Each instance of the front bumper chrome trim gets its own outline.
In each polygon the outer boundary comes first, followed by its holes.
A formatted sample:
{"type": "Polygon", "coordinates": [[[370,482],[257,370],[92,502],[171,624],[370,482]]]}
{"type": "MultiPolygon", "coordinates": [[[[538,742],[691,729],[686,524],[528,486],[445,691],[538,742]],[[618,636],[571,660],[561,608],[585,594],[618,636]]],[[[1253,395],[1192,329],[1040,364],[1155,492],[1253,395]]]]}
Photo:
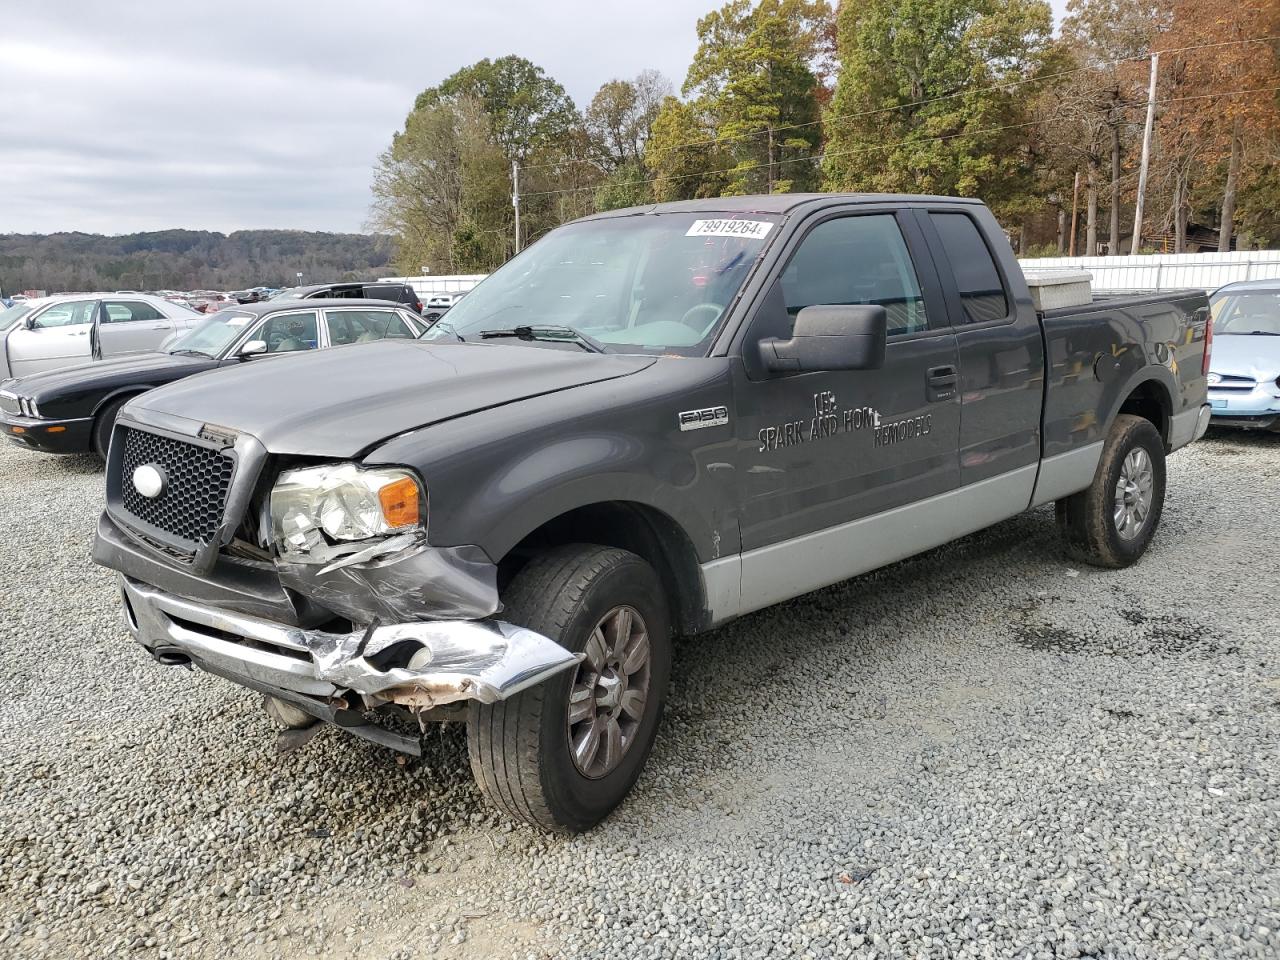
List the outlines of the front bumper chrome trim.
{"type": "Polygon", "coordinates": [[[173,661],[180,655],[203,669],[257,688],[264,684],[316,698],[333,699],[351,692],[361,695],[369,707],[392,702],[418,711],[467,699],[490,703],[507,698],[577,663],[581,658],[545,636],[525,628],[498,621],[431,621],[378,625],[362,631],[338,633],[292,627],[186,600],[123,576],[120,580],[129,632],[151,655],[173,661]]]}

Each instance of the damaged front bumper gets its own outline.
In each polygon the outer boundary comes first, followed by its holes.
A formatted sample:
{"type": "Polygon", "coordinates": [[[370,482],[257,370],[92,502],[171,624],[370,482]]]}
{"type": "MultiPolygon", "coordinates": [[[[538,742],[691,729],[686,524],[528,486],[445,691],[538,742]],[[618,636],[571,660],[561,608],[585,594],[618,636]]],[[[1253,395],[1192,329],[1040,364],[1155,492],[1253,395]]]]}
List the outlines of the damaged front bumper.
{"type": "MultiPolygon", "coordinates": [[[[505,699],[577,663],[580,658],[549,638],[525,628],[497,621],[450,620],[374,625],[365,630],[342,633],[290,626],[180,598],[123,575],[120,580],[127,624],[132,635],[157,661],[193,665],[267,693],[287,692],[285,699],[346,708],[358,700],[366,711],[393,703],[417,713],[466,699],[489,703],[505,699]]],[[[311,715],[340,722],[312,709],[311,715]]]]}

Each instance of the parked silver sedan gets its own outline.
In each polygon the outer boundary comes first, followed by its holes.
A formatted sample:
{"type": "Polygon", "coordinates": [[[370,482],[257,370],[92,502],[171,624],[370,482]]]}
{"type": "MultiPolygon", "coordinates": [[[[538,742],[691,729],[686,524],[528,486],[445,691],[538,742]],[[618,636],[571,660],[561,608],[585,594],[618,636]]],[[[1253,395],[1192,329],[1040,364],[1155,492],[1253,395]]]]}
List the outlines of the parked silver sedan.
{"type": "Polygon", "coordinates": [[[170,335],[195,327],[205,317],[183,305],[143,294],[70,294],[20,302],[0,313],[0,381],[95,360],[155,350],[170,335]]]}

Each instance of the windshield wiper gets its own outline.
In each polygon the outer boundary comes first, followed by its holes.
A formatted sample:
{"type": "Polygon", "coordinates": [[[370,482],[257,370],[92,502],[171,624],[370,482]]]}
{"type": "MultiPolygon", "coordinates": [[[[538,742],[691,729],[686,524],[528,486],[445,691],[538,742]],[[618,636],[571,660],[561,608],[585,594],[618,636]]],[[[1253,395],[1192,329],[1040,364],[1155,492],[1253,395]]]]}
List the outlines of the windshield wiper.
{"type": "Polygon", "coordinates": [[[482,331],[479,336],[483,339],[500,338],[516,338],[524,340],[551,342],[576,342],[589,352],[606,353],[607,349],[603,344],[591,337],[569,326],[551,325],[549,326],[519,326],[514,328],[482,331]]]}
{"type": "Polygon", "coordinates": [[[209,359],[213,359],[212,355],[202,351],[191,349],[175,349],[168,351],[172,355],[186,355],[197,356],[209,359]]]}

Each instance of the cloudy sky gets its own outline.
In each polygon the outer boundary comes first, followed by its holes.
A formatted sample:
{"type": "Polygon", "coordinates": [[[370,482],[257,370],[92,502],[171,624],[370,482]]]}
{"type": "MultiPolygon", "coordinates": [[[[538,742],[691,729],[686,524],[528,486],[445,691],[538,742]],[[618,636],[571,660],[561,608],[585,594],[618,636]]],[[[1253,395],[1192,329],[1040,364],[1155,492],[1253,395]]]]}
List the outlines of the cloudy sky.
{"type": "Polygon", "coordinates": [[[602,81],[657,67],[679,85],[696,46],[695,19],[719,4],[711,0],[543,0],[535,5],[501,0],[367,0],[339,3],[328,0],[210,0],[44,0],[6,5],[0,51],[0,233],[70,230],[111,233],[180,227],[220,230],[273,227],[345,231],[362,231],[367,218],[371,167],[421,90],[477,59],[518,53],[546,68],[583,107],[602,81]]]}

